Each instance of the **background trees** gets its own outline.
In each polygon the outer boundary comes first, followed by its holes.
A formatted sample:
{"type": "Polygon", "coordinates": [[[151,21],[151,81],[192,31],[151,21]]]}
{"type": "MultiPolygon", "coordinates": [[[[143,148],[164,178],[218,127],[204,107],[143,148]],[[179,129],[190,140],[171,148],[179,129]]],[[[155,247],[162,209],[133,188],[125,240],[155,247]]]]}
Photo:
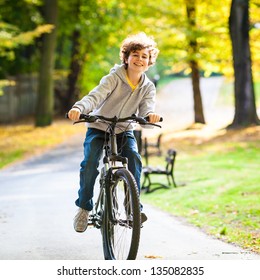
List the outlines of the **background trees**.
{"type": "Polygon", "coordinates": [[[108,59],[111,50],[110,49],[109,34],[118,31],[116,4],[114,4],[110,1],[80,0],[72,0],[69,7],[66,3],[60,2],[60,15],[59,19],[60,23],[58,45],[59,43],[59,58],[57,67],[61,70],[66,70],[66,91],[57,88],[58,96],[62,105],[61,111],[64,112],[69,110],[74,102],[79,99],[80,95],[79,87],[87,92],[98,82],[100,75],[97,78],[97,73],[105,73],[106,69],[101,70],[103,66],[102,59],[108,59]],[[66,61],[61,57],[67,57],[66,61]]]}
{"type": "MultiPolygon", "coordinates": [[[[232,47],[229,35],[229,22],[232,27],[230,32],[233,43],[234,66],[240,63],[235,57],[237,53],[234,48],[238,46],[236,39],[241,42],[240,51],[247,49],[247,53],[252,48],[252,64],[253,74],[259,73],[259,62],[257,65],[257,57],[259,50],[255,39],[260,35],[260,30],[255,28],[249,29],[256,23],[259,6],[256,0],[248,1],[236,0],[223,0],[220,5],[218,0],[207,1],[201,0],[180,0],[174,1],[164,0],[158,5],[158,1],[152,0],[148,3],[132,0],[125,3],[113,0],[71,0],[69,5],[64,1],[57,1],[58,17],[54,30],[41,12],[43,9],[42,2],[34,0],[26,0],[14,2],[6,0],[0,0],[1,10],[0,23],[1,37],[4,29],[9,35],[9,42],[14,43],[16,34],[25,34],[29,32],[34,39],[30,45],[18,48],[6,47],[0,41],[0,50],[1,60],[0,77],[4,78],[11,74],[27,72],[37,72],[39,68],[45,69],[45,73],[51,73],[51,63],[44,65],[48,59],[41,60],[45,38],[50,38],[54,48],[56,34],[51,29],[57,32],[57,42],[55,52],[55,69],[54,74],[50,74],[55,80],[51,92],[44,88],[47,83],[43,80],[39,89],[39,95],[43,98],[37,111],[49,112],[54,110],[54,103],[50,97],[55,95],[55,112],[63,112],[68,110],[75,100],[86,94],[115,63],[120,63],[118,55],[119,46],[122,39],[130,33],[143,31],[154,36],[161,51],[156,67],[148,73],[151,77],[155,74],[164,75],[180,73],[191,76],[194,95],[194,122],[205,123],[203,111],[203,102],[200,91],[200,77],[216,73],[223,74],[230,77],[234,76],[237,82],[242,83],[242,79],[245,86],[235,83],[235,103],[236,113],[234,123],[245,125],[253,121],[246,121],[241,119],[241,110],[246,106],[250,112],[250,119],[257,123],[255,100],[253,90],[253,75],[238,75],[233,70],[232,47]],[[244,4],[244,13],[249,12],[239,24],[242,29],[238,28],[238,15],[236,7],[244,4]],[[252,81],[248,84],[244,80],[245,76],[252,81]],[[251,83],[250,94],[245,91],[251,83]],[[51,33],[39,37],[42,33],[47,31],[51,33]],[[46,105],[50,109],[43,109],[46,105]]],[[[45,0],[45,5],[49,6],[50,14],[56,2],[45,0]]],[[[51,123],[52,113],[47,113],[50,117],[46,124],[51,123]]],[[[246,67],[250,72],[251,64],[246,67]]],[[[36,121],[37,126],[41,123],[36,121]]]]}
{"type": "Polygon", "coordinates": [[[39,11],[39,5],[38,1],[31,0],[21,1],[0,0],[0,80],[8,76],[37,71],[39,63],[36,53],[40,36],[43,34],[51,31],[52,26],[44,23],[39,11]]]}
{"type": "Polygon", "coordinates": [[[232,44],[232,49],[235,80],[235,114],[233,122],[231,126],[235,127],[240,126],[244,126],[252,124],[260,124],[257,114],[256,109],[255,95],[252,72],[251,53],[250,47],[249,30],[249,0],[233,0],[232,2],[230,15],[229,19],[229,23],[230,33],[232,44]]]}

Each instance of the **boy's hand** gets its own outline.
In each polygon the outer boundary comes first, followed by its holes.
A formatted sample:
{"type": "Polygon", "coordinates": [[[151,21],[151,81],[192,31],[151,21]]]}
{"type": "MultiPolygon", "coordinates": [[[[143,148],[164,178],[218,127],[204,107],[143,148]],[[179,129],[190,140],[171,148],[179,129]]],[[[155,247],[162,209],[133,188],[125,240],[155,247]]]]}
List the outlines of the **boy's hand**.
{"type": "Polygon", "coordinates": [[[77,108],[72,108],[68,113],[69,120],[70,119],[73,121],[78,121],[80,117],[81,111],[77,108]]]}
{"type": "Polygon", "coordinates": [[[153,113],[151,113],[147,116],[149,117],[149,122],[152,123],[156,123],[160,121],[161,116],[157,114],[153,113]]]}

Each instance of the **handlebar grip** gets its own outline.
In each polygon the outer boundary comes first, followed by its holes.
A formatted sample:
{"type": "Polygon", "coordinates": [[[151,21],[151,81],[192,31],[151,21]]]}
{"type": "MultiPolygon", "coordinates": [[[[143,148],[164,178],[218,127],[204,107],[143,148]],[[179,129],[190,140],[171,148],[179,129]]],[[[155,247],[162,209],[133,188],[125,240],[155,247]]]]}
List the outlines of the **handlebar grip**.
{"type": "Polygon", "coordinates": [[[80,114],[80,115],[79,119],[83,119],[87,117],[88,116],[84,114],[80,114]]]}
{"type": "MultiPolygon", "coordinates": [[[[144,118],[145,120],[149,122],[149,116],[148,116],[144,118]]],[[[163,121],[163,117],[160,117],[159,123],[160,122],[162,122],[163,121]]]]}
{"type": "MultiPolygon", "coordinates": [[[[83,119],[86,118],[87,115],[83,114],[80,114],[80,115],[79,119],[83,119]]],[[[69,119],[68,113],[69,112],[65,113],[65,118],[69,119]]]]}

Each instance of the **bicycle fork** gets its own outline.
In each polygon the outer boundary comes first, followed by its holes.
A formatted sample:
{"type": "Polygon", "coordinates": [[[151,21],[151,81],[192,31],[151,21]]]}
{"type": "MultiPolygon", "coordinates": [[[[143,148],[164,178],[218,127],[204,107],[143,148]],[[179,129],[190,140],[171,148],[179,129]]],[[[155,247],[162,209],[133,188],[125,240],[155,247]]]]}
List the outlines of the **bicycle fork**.
{"type": "Polygon", "coordinates": [[[99,181],[100,188],[98,196],[96,200],[94,208],[89,218],[88,226],[93,226],[99,229],[102,225],[102,222],[104,210],[104,202],[106,198],[105,180],[107,171],[106,170],[108,167],[109,166],[105,164],[101,169],[101,173],[99,181]]]}

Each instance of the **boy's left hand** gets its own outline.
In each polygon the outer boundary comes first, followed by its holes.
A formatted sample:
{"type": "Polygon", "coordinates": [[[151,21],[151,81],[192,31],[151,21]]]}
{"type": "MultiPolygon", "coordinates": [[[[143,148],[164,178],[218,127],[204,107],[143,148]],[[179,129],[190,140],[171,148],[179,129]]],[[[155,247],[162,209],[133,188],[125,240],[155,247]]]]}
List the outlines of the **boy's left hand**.
{"type": "Polygon", "coordinates": [[[156,123],[160,121],[161,116],[157,114],[153,113],[151,113],[147,116],[149,117],[149,122],[152,123],[156,123]]]}

